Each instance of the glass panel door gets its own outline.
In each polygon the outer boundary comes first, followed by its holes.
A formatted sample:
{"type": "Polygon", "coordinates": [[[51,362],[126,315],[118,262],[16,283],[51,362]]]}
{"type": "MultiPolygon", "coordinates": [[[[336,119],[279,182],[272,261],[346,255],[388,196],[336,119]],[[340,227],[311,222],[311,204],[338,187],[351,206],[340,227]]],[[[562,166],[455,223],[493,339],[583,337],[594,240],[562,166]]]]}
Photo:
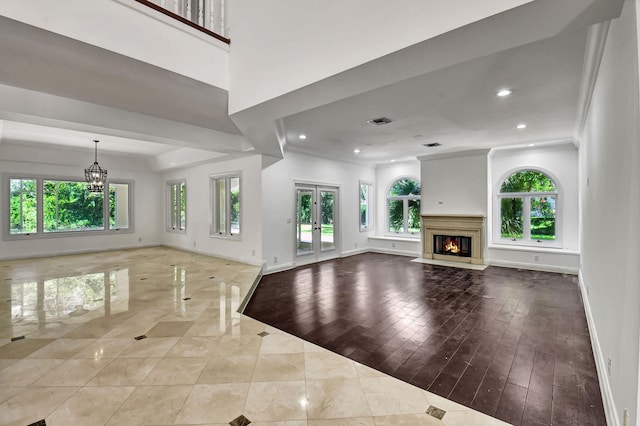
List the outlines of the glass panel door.
{"type": "Polygon", "coordinates": [[[334,240],[335,233],[334,228],[335,207],[336,191],[334,190],[320,190],[320,211],[321,223],[320,230],[321,251],[333,250],[336,248],[334,240]]]}
{"type": "Polygon", "coordinates": [[[315,190],[311,189],[297,188],[296,193],[297,204],[296,211],[296,236],[297,256],[312,254],[314,253],[314,234],[313,230],[314,226],[314,207],[315,190]]]}
{"type": "Polygon", "coordinates": [[[331,187],[321,187],[314,185],[296,185],[296,243],[297,264],[310,263],[337,257],[337,244],[338,238],[337,229],[337,211],[338,189],[331,187]]]}

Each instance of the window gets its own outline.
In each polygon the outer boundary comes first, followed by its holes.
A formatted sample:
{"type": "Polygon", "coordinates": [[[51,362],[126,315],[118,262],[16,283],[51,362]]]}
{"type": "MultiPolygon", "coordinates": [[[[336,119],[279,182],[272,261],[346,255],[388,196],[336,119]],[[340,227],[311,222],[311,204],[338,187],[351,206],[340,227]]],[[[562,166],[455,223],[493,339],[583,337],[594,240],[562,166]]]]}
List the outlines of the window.
{"type": "Polygon", "coordinates": [[[4,182],[9,188],[8,211],[3,208],[3,217],[8,217],[9,223],[8,232],[3,233],[5,239],[62,235],[68,236],[72,233],[118,231],[125,229],[133,230],[130,209],[131,183],[113,182],[108,184],[109,203],[105,203],[105,193],[92,193],[88,191],[86,182],[72,179],[62,179],[43,177],[22,177],[6,176],[4,182]]]}
{"type": "Polygon", "coordinates": [[[129,188],[130,185],[126,183],[109,183],[109,229],[116,230],[125,229],[129,228],[129,211],[130,207],[129,188]]]}
{"type": "Polygon", "coordinates": [[[401,178],[394,182],[390,189],[387,197],[388,203],[388,215],[389,231],[397,234],[418,235],[420,232],[420,224],[421,220],[420,211],[420,184],[415,180],[408,178],[401,178]]]}
{"type": "Polygon", "coordinates": [[[186,181],[184,180],[168,182],[168,206],[169,210],[168,215],[168,231],[182,232],[182,233],[186,232],[186,181]]]}
{"type": "Polygon", "coordinates": [[[37,198],[36,193],[37,181],[34,179],[24,179],[19,178],[15,179],[10,179],[10,219],[9,234],[29,234],[37,232],[37,198]]]}
{"type": "Polygon", "coordinates": [[[240,185],[240,178],[239,174],[230,174],[211,177],[212,205],[212,218],[211,235],[218,236],[238,238],[240,235],[241,214],[240,185]]]}
{"type": "Polygon", "coordinates": [[[556,185],[550,177],[540,171],[532,170],[523,170],[512,174],[502,183],[498,197],[499,238],[509,242],[537,243],[554,242],[557,237],[557,220],[558,214],[557,207],[558,193],[556,185]]]}
{"type": "Polygon", "coordinates": [[[360,231],[369,231],[372,227],[372,211],[371,204],[372,184],[363,182],[360,182],[359,189],[359,215],[360,231]]]}

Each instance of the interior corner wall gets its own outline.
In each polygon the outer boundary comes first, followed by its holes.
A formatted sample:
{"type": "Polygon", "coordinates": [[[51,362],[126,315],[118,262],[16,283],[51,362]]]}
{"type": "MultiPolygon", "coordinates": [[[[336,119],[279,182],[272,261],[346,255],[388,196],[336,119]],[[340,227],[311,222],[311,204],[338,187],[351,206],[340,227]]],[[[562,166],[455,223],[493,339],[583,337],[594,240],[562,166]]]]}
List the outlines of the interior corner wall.
{"type": "Polygon", "coordinates": [[[338,250],[341,255],[349,254],[366,249],[369,232],[359,232],[359,180],[374,182],[374,172],[373,168],[318,158],[291,152],[285,152],[284,159],[264,169],[262,173],[262,189],[263,255],[268,271],[295,267],[295,181],[339,186],[338,208],[339,230],[338,250]]]}
{"type": "MultiPolygon", "coordinates": [[[[146,163],[142,160],[110,155],[106,153],[100,153],[100,164],[108,170],[109,178],[134,181],[133,194],[134,233],[95,235],[70,234],[70,236],[61,236],[20,240],[0,240],[0,259],[6,259],[50,256],[157,245],[161,244],[161,231],[162,218],[158,209],[161,203],[160,175],[146,170],[146,163]]],[[[13,145],[3,142],[0,146],[0,171],[4,174],[16,173],[22,175],[29,174],[59,178],[67,178],[84,179],[84,168],[88,166],[93,159],[93,153],[89,151],[81,151],[65,148],[48,148],[13,145]]],[[[0,191],[0,201],[6,203],[6,189],[3,185],[0,191]]],[[[2,220],[0,227],[8,226],[8,220],[2,220]]]]}
{"type": "Polygon", "coordinates": [[[580,275],[604,399],[609,425],[622,425],[623,409],[629,410],[629,424],[638,424],[640,320],[639,314],[640,298],[640,250],[638,240],[640,233],[638,222],[640,215],[640,177],[638,171],[640,163],[640,103],[638,63],[638,0],[625,0],[621,17],[611,22],[579,150],[580,168],[580,239],[581,261],[580,275]],[[605,368],[610,358],[611,362],[610,372],[605,368]]]}
{"type": "Polygon", "coordinates": [[[257,155],[244,158],[209,163],[193,167],[165,172],[162,177],[163,181],[163,189],[162,206],[160,210],[163,220],[163,244],[181,249],[255,265],[262,265],[262,229],[261,214],[262,210],[261,183],[261,157],[257,155]],[[240,217],[241,233],[240,239],[227,239],[210,236],[211,212],[210,177],[233,172],[241,172],[241,219],[240,217]],[[186,233],[169,232],[167,229],[168,215],[166,186],[168,181],[186,179],[186,196],[187,226],[186,233]]]}
{"type": "Polygon", "coordinates": [[[422,214],[468,214],[487,215],[487,152],[480,153],[457,153],[449,155],[436,155],[432,157],[421,157],[421,175],[422,187],[421,208],[422,214]]]}

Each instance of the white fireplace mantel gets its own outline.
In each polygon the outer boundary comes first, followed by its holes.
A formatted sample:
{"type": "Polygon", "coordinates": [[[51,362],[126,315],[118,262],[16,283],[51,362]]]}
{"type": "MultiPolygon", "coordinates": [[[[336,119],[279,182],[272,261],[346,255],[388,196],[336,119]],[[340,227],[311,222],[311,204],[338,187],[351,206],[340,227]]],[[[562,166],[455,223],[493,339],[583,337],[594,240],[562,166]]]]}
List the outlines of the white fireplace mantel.
{"type": "Polygon", "coordinates": [[[422,226],[423,258],[461,262],[475,264],[484,264],[483,257],[485,216],[481,215],[440,215],[422,215],[422,226]],[[471,257],[461,257],[437,254],[433,252],[434,235],[458,236],[471,237],[471,257]]]}

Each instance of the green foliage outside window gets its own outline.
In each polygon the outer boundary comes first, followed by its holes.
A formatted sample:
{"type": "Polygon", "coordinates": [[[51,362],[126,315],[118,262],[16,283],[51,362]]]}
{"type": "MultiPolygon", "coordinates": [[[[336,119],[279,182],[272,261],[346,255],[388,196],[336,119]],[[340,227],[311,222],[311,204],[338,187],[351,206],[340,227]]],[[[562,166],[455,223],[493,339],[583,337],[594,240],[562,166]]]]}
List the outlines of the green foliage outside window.
{"type": "Polygon", "coordinates": [[[17,234],[33,233],[37,232],[37,212],[36,179],[10,179],[10,234],[17,234]]]}
{"type": "Polygon", "coordinates": [[[43,209],[44,231],[49,232],[81,230],[104,229],[103,197],[102,193],[90,193],[85,182],[45,181],[43,185],[44,200],[43,209]]]}
{"type": "Polygon", "coordinates": [[[500,193],[514,193],[513,197],[500,197],[501,237],[514,240],[523,239],[525,226],[528,223],[531,240],[554,240],[556,236],[556,197],[557,189],[555,184],[549,177],[542,173],[534,170],[525,170],[513,174],[504,181],[500,189],[500,193]],[[525,219],[525,203],[528,203],[529,217],[525,219]],[[535,196],[540,193],[544,194],[535,196]]]}
{"type": "Polygon", "coordinates": [[[396,181],[391,188],[389,192],[389,231],[397,233],[401,233],[405,232],[413,234],[420,232],[421,221],[420,210],[420,195],[421,189],[419,183],[412,179],[403,178],[396,181]],[[407,211],[407,222],[405,225],[404,215],[406,207],[407,211]]]}

